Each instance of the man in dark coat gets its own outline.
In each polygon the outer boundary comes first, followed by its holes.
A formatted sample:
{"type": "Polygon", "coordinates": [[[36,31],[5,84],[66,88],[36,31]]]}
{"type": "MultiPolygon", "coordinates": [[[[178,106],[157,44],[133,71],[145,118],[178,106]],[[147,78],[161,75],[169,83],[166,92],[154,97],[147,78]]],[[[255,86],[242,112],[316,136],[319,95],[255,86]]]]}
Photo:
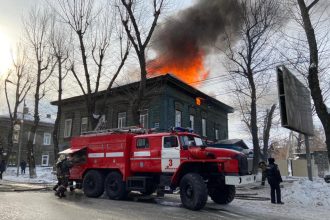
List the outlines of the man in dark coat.
{"type": "Polygon", "coordinates": [[[20,164],[21,170],[21,174],[23,174],[24,173],[25,175],[25,171],[26,167],[27,163],[26,164],[25,160],[22,160],[20,164]]]}
{"type": "Polygon", "coordinates": [[[268,183],[270,184],[271,190],[271,203],[284,204],[281,200],[281,195],[280,184],[282,181],[281,175],[279,169],[278,170],[278,165],[274,163],[276,159],[272,158],[268,158],[268,161],[269,163],[266,170],[267,174],[268,183]],[[275,197],[275,191],[276,193],[276,200],[275,197]]]}
{"type": "Polygon", "coordinates": [[[4,171],[5,173],[6,167],[6,165],[5,160],[1,160],[0,165],[0,179],[2,179],[2,175],[4,171]]]}

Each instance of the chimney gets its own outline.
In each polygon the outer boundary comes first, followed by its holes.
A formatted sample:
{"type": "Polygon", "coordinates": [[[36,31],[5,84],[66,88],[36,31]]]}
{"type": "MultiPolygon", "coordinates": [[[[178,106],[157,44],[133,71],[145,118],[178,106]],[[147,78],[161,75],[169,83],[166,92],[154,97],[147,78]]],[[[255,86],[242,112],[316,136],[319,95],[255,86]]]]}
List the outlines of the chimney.
{"type": "Polygon", "coordinates": [[[51,114],[47,114],[46,117],[47,119],[51,119],[51,114]]]}

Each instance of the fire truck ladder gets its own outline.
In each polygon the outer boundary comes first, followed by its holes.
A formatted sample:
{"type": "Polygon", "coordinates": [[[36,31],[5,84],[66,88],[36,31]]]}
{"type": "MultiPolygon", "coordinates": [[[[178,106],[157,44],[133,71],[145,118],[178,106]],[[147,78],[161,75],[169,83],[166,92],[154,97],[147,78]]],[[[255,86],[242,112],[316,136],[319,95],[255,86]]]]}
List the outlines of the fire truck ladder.
{"type": "Polygon", "coordinates": [[[103,134],[107,133],[111,134],[116,133],[126,133],[143,134],[148,133],[148,130],[143,128],[141,128],[137,126],[130,126],[128,127],[116,128],[100,130],[96,130],[84,132],[82,134],[83,136],[88,135],[103,134]]]}

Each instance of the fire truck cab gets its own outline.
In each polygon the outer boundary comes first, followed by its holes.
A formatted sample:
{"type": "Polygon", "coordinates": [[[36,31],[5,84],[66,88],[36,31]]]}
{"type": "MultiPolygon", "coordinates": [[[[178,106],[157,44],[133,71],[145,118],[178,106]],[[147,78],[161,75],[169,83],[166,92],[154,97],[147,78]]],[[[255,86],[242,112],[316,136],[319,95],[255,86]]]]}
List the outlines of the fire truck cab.
{"type": "Polygon", "coordinates": [[[99,197],[105,192],[110,199],[120,200],[125,198],[130,191],[138,191],[147,196],[157,191],[170,193],[179,187],[181,200],[184,207],[193,210],[198,210],[204,207],[209,195],[214,202],[221,204],[229,204],[235,197],[235,186],[255,182],[255,176],[248,173],[248,165],[246,156],[242,153],[232,150],[206,147],[199,135],[189,132],[176,130],[168,132],[145,134],[138,134],[130,132],[109,132],[88,134],[72,138],[70,148],[59,153],[71,154],[75,164],[70,171],[70,181],[76,182],[77,188],[81,188],[87,197],[99,197]]]}

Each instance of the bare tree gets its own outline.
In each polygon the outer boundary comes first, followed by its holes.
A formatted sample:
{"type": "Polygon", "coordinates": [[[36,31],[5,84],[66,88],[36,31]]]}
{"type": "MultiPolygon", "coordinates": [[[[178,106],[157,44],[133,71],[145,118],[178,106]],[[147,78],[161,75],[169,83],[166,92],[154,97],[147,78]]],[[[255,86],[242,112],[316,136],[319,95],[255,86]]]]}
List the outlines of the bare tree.
{"type": "Polygon", "coordinates": [[[59,150],[59,141],[58,137],[60,121],[61,116],[62,112],[62,100],[63,86],[63,82],[67,75],[68,71],[63,72],[65,63],[66,63],[69,57],[70,49],[70,44],[72,43],[72,39],[70,35],[70,31],[65,31],[62,26],[60,27],[59,23],[56,22],[55,17],[57,17],[53,13],[51,22],[50,41],[50,45],[52,49],[52,55],[55,59],[57,64],[57,74],[53,74],[57,79],[58,87],[57,100],[58,104],[57,115],[54,126],[53,134],[54,150],[54,155],[56,160],[59,150]]]}
{"type": "MultiPolygon", "coordinates": [[[[52,7],[57,10],[63,22],[69,25],[70,29],[74,32],[79,42],[80,58],[82,62],[82,68],[78,68],[80,67],[78,60],[74,57],[71,58],[72,66],[71,64],[70,70],[74,76],[84,96],[89,120],[89,128],[94,130],[102,114],[104,114],[105,104],[97,113],[96,104],[96,100],[95,95],[99,92],[100,86],[101,78],[105,71],[104,66],[108,54],[110,56],[109,49],[113,39],[111,37],[113,32],[116,28],[115,21],[116,15],[111,13],[112,11],[108,4],[106,5],[101,5],[100,9],[96,8],[95,1],[89,0],[78,0],[74,1],[58,0],[57,5],[52,7]],[[83,77],[81,76],[80,71],[82,69],[83,73],[83,77]]],[[[119,33],[119,45],[121,52],[119,64],[111,78],[111,82],[107,85],[107,92],[110,90],[114,82],[118,76],[128,56],[130,46],[121,33],[119,33]]],[[[112,44],[113,48],[115,44],[112,44]]]]}
{"type": "Polygon", "coordinates": [[[273,122],[274,113],[276,108],[276,104],[273,104],[270,109],[268,109],[266,110],[266,114],[264,118],[263,135],[263,144],[262,157],[265,162],[268,157],[268,153],[270,145],[269,146],[270,132],[273,122]]]}
{"type": "Polygon", "coordinates": [[[140,75],[141,79],[137,96],[133,100],[132,108],[133,122],[135,124],[139,124],[139,114],[141,110],[141,103],[145,94],[147,74],[146,54],[146,50],[156,27],[158,19],[164,7],[164,0],[154,0],[150,3],[152,8],[153,17],[152,21],[148,23],[144,20],[140,20],[144,17],[148,17],[148,15],[140,15],[148,6],[144,6],[142,2],[134,0],[121,0],[121,5],[119,2],[117,5],[120,15],[122,23],[125,29],[129,39],[133,46],[135,50],[139,63],[140,71],[140,75]]]}
{"type": "Polygon", "coordinates": [[[328,158],[330,162],[330,113],[325,103],[325,99],[322,92],[320,84],[319,75],[319,70],[320,66],[319,61],[320,53],[317,40],[316,34],[311,19],[312,14],[311,11],[317,4],[320,0],[313,0],[308,4],[303,0],[297,0],[300,12],[301,20],[301,24],[305,32],[309,49],[309,62],[307,80],[308,78],[308,83],[311,93],[312,98],[314,103],[316,112],[321,121],[322,124],[325,131],[326,139],[326,143],[328,151],[328,158]]]}
{"type": "MultiPolygon", "coordinates": [[[[31,81],[29,75],[29,71],[27,61],[27,55],[25,50],[22,45],[18,45],[16,53],[17,54],[15,59],[13,59],[13,69],[9,70],[9,72],[5,80],[5,94],[8,110],[10,121],[10,125],[8,133],[7,141],[7,145],[8,151],[5,159],[6,163],[12,152],[13,144],[14,126],[18,124],[21,125],[18,108],[22,103],[30,90],[31,86],[31,81]],[[8,89],[8,83],[14,85],[15,91],[15,95],[10,97],[9,93],[10,89],[8,89]]],[[[23,135],[24,130],[20,130],[20,136],[23,135]]]]}
{"type": "Polygon", "coordinates": [[[264,0],[243,0],[240,5],[241,9],[241,27],[237,33],[227,33],[225,54],[229,63],[226,67],[231,75],[233,84],[236,88],[238,101],[243,108],[241,109],[248,109],[243,111],[243,120],[249,129],[252,137],[254,152],[253,172],[257,172],[260,150],[258,126],[258,111],[257,102],[265,93],[269,86],[270,79],[269,70],[273,68],[274,50],[271,44],[273,35],[279,28],[281,23],[280,10],[280,5],[278,1],[264,0]],[[233,36],[239,41],[234,44],[232,42],[233,36]]]}
{"type": "Polygon", "coordinates": [[[37,8],[33,8],[28,15],[26,19],[23,20],[25,34],[27,42],[32,52],[31,62],[33,62],[35,67],[34,82],[34,120],[33,125],[31,128],[29,137],[27,145],[27,155],[29,166],[30,177],[32,178],[36,177],[35,162],[33,140],[37,130],[40,121],[39,110],[39,103],[41,99],[45,96],[45,84],[53,72],[56,64],[53,60],[50,53],[49,40],[48,38],[50,26],[50,19],[49,12],[45,10],[37,8]]]}

